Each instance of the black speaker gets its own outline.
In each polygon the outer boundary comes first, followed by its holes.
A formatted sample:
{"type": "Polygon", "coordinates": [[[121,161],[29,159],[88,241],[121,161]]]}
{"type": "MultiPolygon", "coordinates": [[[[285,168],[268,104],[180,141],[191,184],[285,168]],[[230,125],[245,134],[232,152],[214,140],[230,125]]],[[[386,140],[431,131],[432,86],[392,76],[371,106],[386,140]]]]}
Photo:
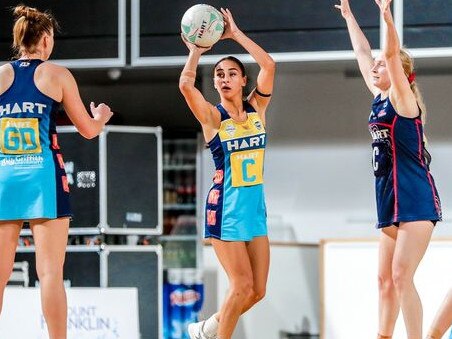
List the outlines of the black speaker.
{"type": "Polygon", "coordinates": [[[58,135],[59,142],[65,164],[65,168],[70,189],[70,203],[74,217],[70,224],[70,228],[91,228],[98,227],[100,220],[99,198],[100,193],[99,176],[99,138],[88,140],[83,137],[73,128],[63,129],[58,128],[58,135]]]}
{"type": "Polygon", "coordinates": [[[131,233],[127,230],[145,230],[160,234],[161,222],[161,189],[161,138],[160,129],[141,127],[128,127],[110,126],[106,132],[106,169],[107,181],[106,185],[107,201],[107,224],[109,228],[117,230],[126,228],[125,232],[131,233]]]}
{"type": "Polygon", "coordinates": [[[161,127],[106,126],[98,138],[87,140],[81,136],[73,126],[58,127],[59,142],[63,155],[68,180],[70,187],[70,200],[74,217],[71,223],[71,233],[84,234],[88,231],[96,231],[109,234],[139,234],[158,235],[162,233],[163,214],[162,199],[162,154],[161,127]]]}

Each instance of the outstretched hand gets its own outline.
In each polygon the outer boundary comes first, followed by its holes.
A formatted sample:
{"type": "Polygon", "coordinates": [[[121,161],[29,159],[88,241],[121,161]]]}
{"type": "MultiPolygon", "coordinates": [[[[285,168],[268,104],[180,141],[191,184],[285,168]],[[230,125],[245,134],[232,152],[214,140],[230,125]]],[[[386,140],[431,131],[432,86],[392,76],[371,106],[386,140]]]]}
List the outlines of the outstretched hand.
{"type": "Polygon", "coordinates": [[[221,38],[222,39],[234,39],[235,35],[240,31],[235,22],[233,18],[232,14],[229,9],[227,9],[221,8],[221,12],[223,16],[224,22],[224,32],[221,38]]]}
{"type": "Polygon", "coordinates": [[[212,46],[206,47],[201,47],[194,44],[190,42],[185,38],[183,34],[181,34],[182,41],[183,41],[191,53],[192,52],[202,54],[210,50],[212,46]]]}
{"type": "Polygon", "coordinates": [[[342,17],[345,19],[349,18],[352,14],[349,3],[349,0],[340,0],[340,4],[336,5],[335,4],[335,8],[339,9],[341,12],[342,17]]]}
{"type": "Polygon", "coordinates": [[[393,0],[375,0],[376,3],[380,9],[381,14],[385,17],[387,17],[389,14],[390,16],[390,5],[392,1],[393,0]]]}

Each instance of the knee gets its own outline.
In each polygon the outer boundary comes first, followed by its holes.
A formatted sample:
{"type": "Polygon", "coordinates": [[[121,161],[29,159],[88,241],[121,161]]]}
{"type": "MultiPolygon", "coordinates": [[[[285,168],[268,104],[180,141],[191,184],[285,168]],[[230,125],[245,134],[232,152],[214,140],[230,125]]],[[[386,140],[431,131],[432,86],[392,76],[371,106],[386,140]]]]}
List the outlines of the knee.
{"type": "Polygon", "coordinates": [[[245,302],[251,299],[254,295],[253,282],[252,278],[244,277],[243,277],[238,281],[233,283],[231,287],[231,293],[236,297],[245,302]]]}
{"type": "Polygon", "coordinates": [[[37,265],[36,269],[39,280],[42,284],[42,282],[50,279],[54,281],[59,280],[63,281],[63,267],[59,265],[37,265]]]}
{"type": "Polygon", "coordinates": [[[264,299],[266,292],[265,286],[264,288],[256,288],[253,290],[252,299],[254,304],[257,303],[263,299],[264,299]]]}
{"type": "Polygon", "coordinates": [[[378,279],[378,285],[380,293],[384,295],[390,295],[394,290],[394,285],[392,276],[390,274],[382,273],[384,274],[379,274],[378,279]]]}
{"type": "Polygon", "coordinates": [[[407,287],[407,286],[411,285],[413,281],[413,277],[407,269],[402,266],[397,266],[393,268],[393,275],[392,277],[393,283],[397,292],[398,293],[403,292],[407,287]]]}

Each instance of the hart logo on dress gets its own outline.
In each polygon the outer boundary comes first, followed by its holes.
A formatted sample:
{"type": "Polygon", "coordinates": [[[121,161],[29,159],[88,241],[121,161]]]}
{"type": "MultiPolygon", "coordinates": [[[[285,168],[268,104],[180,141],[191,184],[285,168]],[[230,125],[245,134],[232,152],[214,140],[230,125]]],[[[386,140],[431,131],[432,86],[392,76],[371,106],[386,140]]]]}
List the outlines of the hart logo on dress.
{"type": "Polygon", "coordinates": [[[0,105],[0,116],[12,114],[28,113],[35,114],[33,113],[42,114],[47,107],[47,105],[41,103],[25,102],[26,101],[19,103],[10,103],[2,105],[0,105]]]}

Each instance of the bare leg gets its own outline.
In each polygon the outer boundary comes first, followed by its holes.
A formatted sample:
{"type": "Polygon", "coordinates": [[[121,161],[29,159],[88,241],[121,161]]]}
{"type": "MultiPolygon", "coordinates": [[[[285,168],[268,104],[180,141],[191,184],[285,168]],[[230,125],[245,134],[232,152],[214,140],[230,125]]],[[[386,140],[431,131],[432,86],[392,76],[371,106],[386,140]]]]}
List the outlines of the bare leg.
{"type": "Polygon", "coordinates": [[[382,229],[379,247],[379,270],[378,274],[379,290],[379,338],[391,338],[394,330],[395,325],[399,312],[400,307],[397,294],[393,283],[392,274],[392,265],[397,236],[397,227],[391,226],[382,229]]]}
{"type": "Polygon", "coordinates": [[[448,293],[443,303],[437,313],[433,322],[431,326],[428,334],[427,339],[441,339],[445,333],[452,324],[452,288],[448,293]]]}
{"type": "Polygon", "coordinates": [[[266,286],[268,277],[270,261],[270,250],[268,236],[254,238],[251,242],[248,243],[247,248],[251,264],[253,275],[253,296],[250,298],[242,311],[242,315],[258,302],[264,298],[266,291],[266,286]]]}
{"type": "Polygon", "coordinates": [[[18,244],[18,240],[20,232],[22,225],[22,221],[9,221],[5,222],[0,222],[0,314],[2,309],[3,299],[4,290],[12,272],[15,256],[16,249],[18,244]]]}
{"type": "Polygon", "coordinates": [[[220,262],[228,275],[230,287],[228,294],[220,310],[220,321],[218,331],[218,337],[222,339],[230,339],[232,335],[242,311],[254,294],[253,291],[253,274],[250,261],[245,242],[229,242],[213,239],[212,243],[217,256],[220,262]]]}
{"type": "Polygon", "coordinates": [[[433,224],[429,221],[416,221],[412,222],[401,223],[398,232],[393,264],[393,279],[399,299],[404,319],[408,339],[422,339],[422,322],[423,314],[421,301],[414,284],[413,278],[417,268],[427,249],[433,230],[433,224]]]}
{"type": "Polygon", "coordinates": [[[66,339],[67,335],[67,304],[66,295],[63,283],[63,268],[68,235],[69,221],[68,217],[59,219],[47,220],[34,220],[30,225],[33,233],[36,249],[36,266],[41,288],[41,300],[43,313],[48,327],[50,339],[66,339]]]}
{"type": "MultiPolygon", "coordinates": [[[[269,269],[270,259],[270,250],[268,236],[254,238],[247,246],[247,249],[249,256],[253,274],[253,294],[244,307],[241,314],[246,312],[254,305],[264,298],[265,295],[269,269]]],[[[221,315],[218,313],[215,315],[218,321],[221,315]]]]}

